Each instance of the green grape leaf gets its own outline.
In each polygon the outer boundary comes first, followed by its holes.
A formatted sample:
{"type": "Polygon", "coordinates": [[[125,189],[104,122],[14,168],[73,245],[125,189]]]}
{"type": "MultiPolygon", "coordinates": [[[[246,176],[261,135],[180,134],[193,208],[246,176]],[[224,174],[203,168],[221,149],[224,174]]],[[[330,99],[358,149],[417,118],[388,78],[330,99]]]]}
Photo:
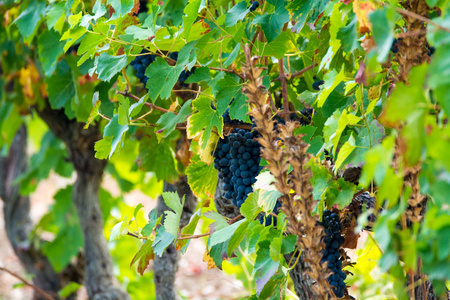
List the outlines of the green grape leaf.
{"type": "Polygon", "coordinates": [[[112,56],[105,52],[102,52],[96,61],[98,61],[97,70],[98,78],[104,81],[109,81],[120,71],[127,66],[127,57],[125,54],[117,56],[112,56]]]}
{"type": "Polygon", "coordinates": [[[44,72],[47,77],[51,76],[55,69],[57,65],[58,59],[64,52],[63,48],[65,43],[60,41],[61,36],[55,31],[51,30],[52,31],[46,31],[38,37],[38,47],[39,59],[41,62],[44,72]]]}
{"type": "Polygon", "coordinates": [[[53,28],[60,33],[62,33],[63,25],[64,27],[65,15],[65,4],[64,2],[60,2],[50,7],[50,8],[46,14],[46,22],[49,29],[53,29],[53,28]]]}
{"type": "Polygon", "coordinates": [[[348,52],[352,52],[356,49],[358,48],[357,33],[356,24],[357,26],[357,20],[356,15],[353,15],[348,25],[344,27],[340,28],[337,36],[341,41],[344,51],[348,53],[348,52]]]}
{"type": "Polygon", "coordinates": [[[236,81],[233,77],[229,75],[225,75],[223,79],[219,80],[216,85],[217,92],[216,97],[218,103],[217,107],[219,116],[223,114],[233,98],[242,95],[241,89],[243,85],[236,81]]]}
{"type": "Polygon", "coordinates": [[[130,106],[128,113],[129,117],[131,118],[135,116],[140,112],[147,101],[148,97],[148,94],[144,95],[146,96],[141,97],[139,101],[134,103],[131,105],[130,106]]]}
{"type": "Polygon", "coordinates": [[[255,277],[257,286],[256,290],[257,294],[260,294],[266,284],[269,280],[276,272],[279,266],[279,263],[274,261],[273,260],[270,255],[270,250],[271,240],[263,240],[258,243],[258,249],[256,252],[256,258],[254,268],[255,277]]]}
{"type": "Polygon", "coordinates": [[[172,133],[178,123],[182,123],[186,121],[187,117],[192,113],[191,104],[191,100],[187,100],[183,105],[178,114],[175,115],[173,112],[168,112],[162,115],[157,122],[158,125],[157,130],[163,138],[167,137],[171,133],[172,133]]]}
{"type": "Polygon", "coordinates": [[[239,221],[214,232],[209,236],[208,243],[208,247],[211,247],[223,242],[227,241],[232,237],[239,225],[246,221],[247,220],[243,219],[239,221]]]}
{"type": "Polygon", "coordinates": [[[185,198],[184,195],[181,200],[176,192],[163,192],[162,196],[166,205],[174,211],[164,211],[165,216],[164,221],[164,226],[166,231],[174,236],[178,236],[179,223],[181,218],[181,215],[183,211],[183,207],[185,198]]]}
{"type": "Polygon", "coordinates": [[[154,241],[152,245],[153,250],[156,255],[161,256],[169,245],[171,245],[176,238],[176,236],[174,236],[170,233],[165,230],[164,226],[160,226],[160,227],[156,229],[156,236],[154,241]]]}
{"type": "Polygon", "coordinates": [[[249,194],[247,198],[242,205],[240,209],[241,213],[246,219],[251,221],[262,211],[261,207],[258,206],[258,198],[257,196],[254,192],[249,194]]]}
{"type": "Polygon", "coordinates": [[[155,137],[150,138],[146,137],[141,140],[139,147],[138,164],[142,170],[149,172],[154,172],[158,180],[165,180],[171,182],[178,178],[178,170],[175,155],[170,144],[170,139],[166,139],[160,143],[158,143],[155,137]]]}
{"type": "Polygon", "coordinates": [[[84,242],[82,233],[78,221],[73,224],[68,224],[61,230],[53,241],[45,243],[42,247],[42,251],[48,258],[52,266],[56,272],[60,272],[71,262],[72,258],[76,256],[83,247],[84,242]]]}
{"type": "Polygon", "coordinates": [[[75,282],[71,282],[67,284],[62,288],[62,289],[58,291],[58,295],[63,298],[67,298],[68,297],[75,292],[79,290],[82,286],[81,284],[75,282]]]}
{"type": "Polygon", "coordinates": [[[77,51],[77,55],[79,56],[84,55],[78,60],[77,65],[78,66],[82,65],[88,58],[93,58],[97,51],[99,45],[106,41],[106,36],[98,34],[96,34],[88,32],[82,40],[79,47],[77,51]]]}
{"type": "Polygon", "coordinates": [[[230,66],[235,60],[240,51],[241,45],[240,43],[237,43],[230,55],[227,58],[223,64],[226,67],[230,66]]]}
{"type": "Polygon", "coordinates": [[[265,13],[263,15],[257,16],[253,19],[253,24],[260,24],[263,31],[269,43],[275,40],[281,32],[283,27],[285,23],[289,21],[289,12],[285,8],[284,0],[267,0],[267,2],[276,7],[274,13],[269,14],[265,13]]]}
{"type": "Polygon", "coordinates": [[[223,260],[228,258],[227,252],[228,246],[229,241],[225,241],[225,242],[215,245],[210,248],[208,253],[211,258],[212,258],[216,266],[220,269],[222,269],[222,264],[223,260]]]}
{"type": "Polygon", "coordinates": [[[210,232],[214,232],[221,229],[225,228],[225,227],[229,226],[228,223],[222,215],[215,211],[208,211],[204,213],[204,215],[205,217],[214,221],[214,222],[210,224],[209,229],[210,227],[210,232]]]}
{"type": "Polygon", "coordinates": [[[149,220],[147,224],[144,227],[141,232],[142,235],[146,237],[149,237],[157,225],[161,224],[163,216],[164,215],[160,215],[158,218],[157,214],[156,209],[152,209],[149,216],[149,220]]]}
{"type": "Polygon", "coordinates": [[[340,178],[336,181],[332,181],[328,183],[328,187],[325,192],[324,196],[326,200],[329,207],[336,205],[339,205],[340,210],[341,209],[350,204],[353,198],[353,196],[357,190],[357,186],[350,182],[345,181],[344,178],[340,178]]]}
{"type": "MultiPolygon", "coordinates": [[[[328,97],[337,86],[344,80],[345,76],[344,66],[341,70],[338,74],[334,69],[325,74],[324,79],[325,83],[323,85],[323,90],[321,90],[318,97],[316,101],[317,107],[322,107],[327,99],[328,99],[328,97]]],[[[321,65],[320,69],[322,67],[322,63],[321,65]]],[[[324,63],[324,61],[321,62],[324,63]]]]}
{"type": "Polygon", "coordinates": [[[125,15],[131,12],[134,6],[134,0],[108,0],[106,4],[111,4],[112,8],[114,9],[114,13],[111,15],[110,20],[113,20],[125,15]]]}
{"type": "Polygon", "coordinates": [[[210,139],[213,130],[217,131],[218,135],[221,136],[223,135],[223,121],[221,116],[219,116],[218,111],[211,109],[211,99],[205,96],[200,96],[192,102],[193,107],[193,111],[197,111],[188,118],[187,125],[187,130],[188,138],[200,137],[199,145],[200,145],[202,149],[206,148],[210,139]]]}
{"type": "Polygon", "coordinates": [[[20,14],[14,21],[13,23],[17,25],[20,33],[26,39],[32,35],[37,27],[45,11],[46,1],[36,0],[34,1],[27,1],[22,5],[30,4],[20,14]]]}
{"type": "Polygon", "coordinates": [[[95,156],[97,159],[105,159],[109,157],[111,150],[111,148],[113,137],[104,137],[104,138],[96,142],[94,147],[95,151],[96,151],[95,156]]]}
{"type": "Polygon", "coordinates": [[[104,137],[112,137],[110,153],[109,152],[108,158],[111,158],[112,154],[119,148],[120,149],[122,147],[123,141],[124,136],[129,129],[129,125],[120,125],[119,122],[119,116],[120,115],[116,114],[105,127],[104,132],[104,137]]]}
{"type": "Polygon", "coordinates": [[[170,98],[172,89],[176,83],[182,71],[186,68],[190,68],[195,64],[196,58],[194,48],[195,42],[191,42],[183,47],[180,51],[178,57],[177,62],[175,66],[170,66],[163,58],[157,57],[155,61],[147,68],[145,74],[150,80],[148,80],[146,86],[149,92],[149,95],[154,103],[158,97],[165,99],[170,98]]]}
{"type": "MultiPolygon", "coordinates": [[[[181,233],[184,235],[193,235],[195,232],[198,223],[200,219],[200,210],[192,216],[189,224],[182,229],[181,233]]],[[[181,249],[181,252],[184,254],[186,251],[191,239],[186,239],[182,240],[178,240],[176,246],[177,250],[181,249]]]]}
{"type": "Polygon", "coordinates": [[[265,45],[263,55],[268,56],[273,56],[278,59],[281,59],[285,54],[289,48],[292,44],[290,38],[286,32],[281,32],[273,41],[265,45]]]}
{"type": "Polygon", "coordinates": [[[201,68],[196,68],[194,74],[188,77],[188,79],[184,82],[189,83],[194,83],[202,81],[204,81],[209,85],[212,80],[209,69],[208,67],[199,67],[201,68]]]}
{"type": "Polygon", "coordinates": [[[311,160],[308,164],[311,169],[313,175],[310,180],[311,184],[313,188],[313,196],[315,200],[321,199],[321,196],[327,188],[328,187],[328,183],[332,178],[333,176],[328,169],[324,166],[320,164],[315,163],[311,160]]]}
{"type": "Polygon", "coordinates": [[[61,60],[57,65],[56,73],[52,76],[47,78],[45,81],[47,85],[48,96],[50,104],[53,109],[58,109],[64,107],[75,95],[75,88],[71,70],[65,60],[61,60]]]}
{"type": "Polygon", "coordinates": [[[198,15],[198,14],[206,5],[205,1],[203,0],[190,0],[188,4],[186,6],[184,10],[184,14],[182,18],[183,20],[183,28],[184,26],[183,34],[185,39],[189,39],[190,32],[193,24],[196,19],[197,19],[198,15]]]}
{"type": "Polygon", "coordinates": [[[294,20],[295,19],[296,23],[294,27],[297,32],[301,31],[311,13],[312,13],[312,18],[317,17],[323,12],[326,5],[328,4],[329,0],[294,0],[286,7],[293,15],[294,20]]]}
{"type": "Polygon", "coordinates": [[[95,92],[93,96],[93,103],[95,103],[93,108],[92,109],[88,119],[86,122],[86,124],[83,128],[83,129],[87,129],[91,123],[95,120],[96,117],[100,114],[99,111],[101,105],[101,101],[98,100],[99,96],[99,92],[95,92]]]}
{"type": "Polygon", "coordinates": [[[217,185],[218,177],[218,171],[215,169],[213,164],[208,165],[200,160],[199,155],[195,155],[191,160],[191,162],[186,169],[186,173],[188,177],[188,182],[190,187],[193,192],[197,197],[203,194],[213,197],[217,185]]]}
{"type": "Polygon", "coordinates": [[[135,255],[132,260],[130,264],[130,267],[136,263],[137,261],[138,263],[138,273],[142,276],[148,265],[150,261],[150,260],[154,260],[155,256],[151,241],[148,240],[144,242],[144,243],[135,255]]]}
{"type": "Polygon", "coordinates": [[[373,12],[369,15],[370,21],[372,25],[372,30],[374,39],[377,45],[376,49],[378,53],[377,62],[385,62],[389,54],[394,38],[395,17],[396,17],[394,9],[390,9],[386,7],[382,9],[378,9],[373,12]]]}
{"type": "Polygon", "coordinates": [[[346,141],[339,151],[338,156],[335,162],[335,168],[338,169],[343,165],[343,163],[347,157],[351,154],[356,147],[355,142],[355,140],[352,133],[349,138],[348,141],[346,141]]]}
{"type": "MultiPolygon", "coordinates": [[[[245,220],[245,221],[241,223],[235,231],[228,243],[227,254],[230,258],[232,254],[243,240],[248,230],[249,222],[250,224],[249,220],[245,220]]],[[[247,199],[244,203],[244,205],[247,201],[247,199]]]]}
{"type": "Polygon", "coordinates": [[[225,26],[228,27],[236,25],[238,21],[243,20],[249,11],[249,9],[247,9],[247,3],[244,1],[242,1],[232,7],[227,13],[225,19],[225,26]]]}
{"type": "Polygon", "coordinates": [[[125,228],[127,225],[127,215],[125,215],[123,219],[115,225],[114,226],[111,230],[110,237],[110,241],[112,241],[117,240],[117,239],[125,234],[125,228]]]}
{"type": "Polygon", "coordinates": [[[65,45],[64,48],[65,53],[76,41],[86,33],[87,29],[83,27],[75,27],[77,28],[70,29],[64,32],[63,36],[62,36],[61,40],[68,40],[65,45]]]}

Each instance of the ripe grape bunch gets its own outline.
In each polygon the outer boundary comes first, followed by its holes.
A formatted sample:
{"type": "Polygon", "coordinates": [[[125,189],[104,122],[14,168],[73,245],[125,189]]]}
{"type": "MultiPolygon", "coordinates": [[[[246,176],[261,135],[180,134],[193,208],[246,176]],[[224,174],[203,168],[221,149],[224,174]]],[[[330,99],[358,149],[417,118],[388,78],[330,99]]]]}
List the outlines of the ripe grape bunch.
{"type": "Polygon", "coordinates": [[[260,144],[255,140],[256,132],[252,132],[242,129],[235,129],[224,139],[220,139],[214,155],[215,160],[214,165],[219,172],[219,178],[224,180],[225,197],[232,200],[233,204],[240,208],[248,196],[253,190],[251,185],[256,182],[256,177],[261,169],[259,166],[260,158],[260,144]]]}
{"type": "Polygon", "coordinates": [[[325,229],[325,233],[324,242],[327,246],[323,252],[322,262],[328,262],[328,268],[334,273],[328,279],[331,286],[336,297],[340,298],[344,296],[344,291],[346,287],[344,281],[347,275],[342,271],[342,261],[338,258],[340,258],[339,247],[343,244],[344,240],[343,236],[340,235],[340,233],[342,226],[339,222],[339,216],[335,213],[328,210],[323,211],[323,219],[321,224],[325,229]]]}
{"type": "Polygon", "coordinates": [[[145,55],[146,53],[150,53],[146,50],[144,50],[139,54],[142,54],[138,56],[129,64],[135,69],[136,73],[136,77],[139,78],[142,83],[144,83],[144,87],[146,85],[148,78],[149,77],[145,76],[145,72],[148,66],[155,60],[156,56],[154,55],[145,55]]]}

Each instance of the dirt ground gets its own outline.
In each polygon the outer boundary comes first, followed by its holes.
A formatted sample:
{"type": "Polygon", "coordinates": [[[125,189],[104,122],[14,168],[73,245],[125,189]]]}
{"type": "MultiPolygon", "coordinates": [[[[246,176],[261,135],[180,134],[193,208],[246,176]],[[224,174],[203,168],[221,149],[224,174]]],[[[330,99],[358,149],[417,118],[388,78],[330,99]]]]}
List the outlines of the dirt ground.
{"type": "MultiPolygon", "coordinates": [[[[181,257],[179,268],[176,279],[176,288],[184,297],[195,300],[200,299],[232,299],[246,292],[240,281],[216,269],[208,270],[206,264],[202,262],[202,258],[205,247],[204,242],[200,240],[193,240],[190,245],[186,254],[181,257]]],[[[48,208],[53,202],[53,195],[60,189],[73,182],[74,179],[65,179],[52,174],[50,178],[40,183],[37,189],[31,196],[31,218],[35,224],[46,212],[48,208]]],[[[0,266],[4,267],[21,276],[27,278],[23,268],[14,253],[7,238],[4,226],[3,209],[3,202],[0,200],[0,266]]],[[[33,291],[30,287],[13,287],[21,282],[5,272],[0,272],[0,300],[25,300],[32,299],[33,291]]],[[[145,195],[137,191],[133,191],[132,193],[125,195],[125,202],[130,205],[144,204],[145,210],[149,211],[156,206],[156,201],[145,195]]],[[[118,195],[118,189],[114,184],[109,184],[105,187],[114,195],[118,195]]],[[[87,299],[86,291],[81,290],[78,299],[81,300],[87,299]]],[[[114,180],[104,180],[104,182],[114,182],[114,180]]]]}

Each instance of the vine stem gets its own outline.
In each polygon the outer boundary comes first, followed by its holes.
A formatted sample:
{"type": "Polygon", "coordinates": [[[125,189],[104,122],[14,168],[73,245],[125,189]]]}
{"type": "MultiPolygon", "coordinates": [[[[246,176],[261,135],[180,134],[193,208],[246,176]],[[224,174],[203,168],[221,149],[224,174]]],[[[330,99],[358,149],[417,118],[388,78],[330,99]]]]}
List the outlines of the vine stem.
{"type": "Polygon", "coordinates": [[[32,288],[37,292],[42,295],[45,299],[50,300],[54,300],[54,298],[52,296],[33,284],[29,282],[22,277],[15,273],[5,268],[1,267],[0,266],[0,271],[3,271],[9,274],[22,282],[26,285],[32,288]]]}
{"type": "Polygon", "coordinates": [[[242,216],[240,213],[239,215],[238,215],[229,221],[228,224],[230,225],[240,220],[242,216]]]}
{"type": "MultiPolygon", "coordinates": [[[[307,67],[290,75],[289,79],[291,79],[298,76],[302,75],[308,71],[314,68],[314,63],[307,67]]],[[[276,78],[271,80],[271,82],[277,81],[281,81],[282,77],[280,72],[280,76],[279,76],[276,78]]]]}
{"type": "Polygon", "coordinates": [[[194,239],[195,239],[207,236],[211,235],[209,234],[211,233],[206,233],[205,234],[193,235],[184,237],[180,237],[176,239],[178,240],[194,239]]]}
{"type": "MultiPolygon", "coordinates": [[[[128,92],[116,91],[116,93],[134,100],[136,101],[140,101],[140,98],[128,92]]],[[[159,107],[153,104],[153,103],[146,102],[143,104],[150,108],[160,111],[165,113],[170,112],[169,110],[159,107]]],[[[178,114],[175,112],[171,112],[173,113],[176,115],[178,114]]]]}
{"type": "Polygon", "coordinates": [[[397,12],[398,12],[401,14],[409,16],[416,19],[430,24],[444,31],[449,32],[450,32],[450,29],[445,27],[444,27],[428,18],[422,16],[413,12],[403,9],[399,7],[396,7],[397,12]]]}
{"type": "Polygon", "coordinates": [[[211,67],[207,67],[211,70],[214,70],[221,71],[233,74],[237,76],[243,80],[244,82],[245,80],[244,76],[233,69],[231,70],[221,68],[211,67]]]}

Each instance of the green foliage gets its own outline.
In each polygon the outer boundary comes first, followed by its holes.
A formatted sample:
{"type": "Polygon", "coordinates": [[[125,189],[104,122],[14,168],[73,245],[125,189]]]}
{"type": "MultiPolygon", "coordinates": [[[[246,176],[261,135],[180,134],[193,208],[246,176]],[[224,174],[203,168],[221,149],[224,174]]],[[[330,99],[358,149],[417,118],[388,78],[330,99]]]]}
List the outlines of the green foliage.
{"type": "MultiPolygon", "coordinates": [[[[124,193],[138,188],[153,198],[161,193],[163,181],[173,182],[186,175],[190,188],[202,203],[186,227],[179,228],[183,202],[176,193],[162,196],[171,209],[158,219],[154,211],[145,222],[140,205],[134,209],[123,205],[121,197],[115,198],[105,191],[100,192],[103,213],[120,281],[128,283],[127,289],[135,299],[147,299],[142,287],[153,275],[145,272],[150,261],[172,244],[184,253],[202,221],[210,229],[206,251],[217,267],[250,266],[245,275],[253,299],[285,298],[289,266],[283,255],[296,250],[296,236],[287,235],[286,215],[279,211],[277,226],[262,226],[258,221],[262,212],[270,214],[281,194],[274,186],[275,177],[267,171],[261,172],[240,212],[243,218],[232,222],[219,215],[212,204],[218,179],[212,156],[218,140],[229,133],[230,126],[224,123],[223,113],[228,109],[231,118],[250,124],[248,100],[242,91],[249,82],[242,69],[247,63],[243,48],[249,44],[255,65],[264,68],[262,84],[269,94],[268,108],[274,115],[281,111],[285,98],[297,112],[305,108],[314,108],[311,124],[295,130],[309,146],[312,192],[319,214],[327,207],[346,208],[360,190],[371,190],[377,202],[376,211],[383,206],[374,225],[375,235],[359,253],[354,274],[346,282],[358,286],[357,296],[368,297],[375,295],[406,297],[405,273],[416,270],[417,259],[438,293],[449,279],[448,204],[450,160],[448,156],[450,103],[448,13],[449,3],[429,0],[431,22],[425,25],[427,45],[417,57],[420,61],[409,73],[409,83],[395,82],[402,65],[390,50],[394,39],[404,32],[406,19],[396,11],[400,4],[391,0],[378,7],[368,4],[358,11],[359,0],[349,3],[323,0],[293,1],[269,0],[250,13],[249,1],[238,1],[235,5],[223,0],[168,1],[161,4],[148,3],[148,12],[135,16],[134,0],[84,1],[5,1],[0,6],[2,26],[0,30],[0,121],[2,154],[6,154],[18,127],[24,122],[39,147],[31,157],[28,170],[15,179],[22,194],[29,194],[53,172],[68,178],[74,171],[62,142],[28,116],[30,109],[62,109],[70,119],[100,128],[102,136],[95,144],[96,158],[109,160],[106,169],[124,193]],[[427,196],[427,209],[422,222],[410,227],[397,226],[408,209],[412,187],[405,185],[404,175],[413,168],[420,168],[417,183],[422,194],[427,196]],[[148,79],[145,86],[140,83],[133,68],[128,66],[143,49],[158,57],[142,72],[148,79]],[[341,175],[348,167],[362,166],[362,174],[358,185],[344,180],[341,175]],[[436,50],[429,63],[425,55],[431,44],[436,50]],[[312,82],[324,80],[319,90],[313,91],[312,82]],[[120,219],[109,215],[113,208],[120,210],[120,219]],[[127,233],[137,236],[143,243],[124,237],[127,233]],[[143,278],[128,268],[131,261],[143,278]],[[279,75],[282,61],[286,78],[279,75]],[[178,78],[190,71],[183,84],[178,78]],[[329,153],[330,163],[324,161],[324,152],[329,153]],[[383,253],[375,253],[374,246],[379,246],[383,253]],[[133,226],[137,219],[143,228],[133,226]]],[[[83,240],[71,200],[71,186],[55,194],[55,204],[35,228],[54,233],[55,239],[40,246],[56,270],[62,270],[79,251],[83,240]]],[[[60,293],[64,297],[77,290],[78,286],[69,284],[60,293]]],[[[361,216],[358,226],[366,224],[361,216]]]]}

